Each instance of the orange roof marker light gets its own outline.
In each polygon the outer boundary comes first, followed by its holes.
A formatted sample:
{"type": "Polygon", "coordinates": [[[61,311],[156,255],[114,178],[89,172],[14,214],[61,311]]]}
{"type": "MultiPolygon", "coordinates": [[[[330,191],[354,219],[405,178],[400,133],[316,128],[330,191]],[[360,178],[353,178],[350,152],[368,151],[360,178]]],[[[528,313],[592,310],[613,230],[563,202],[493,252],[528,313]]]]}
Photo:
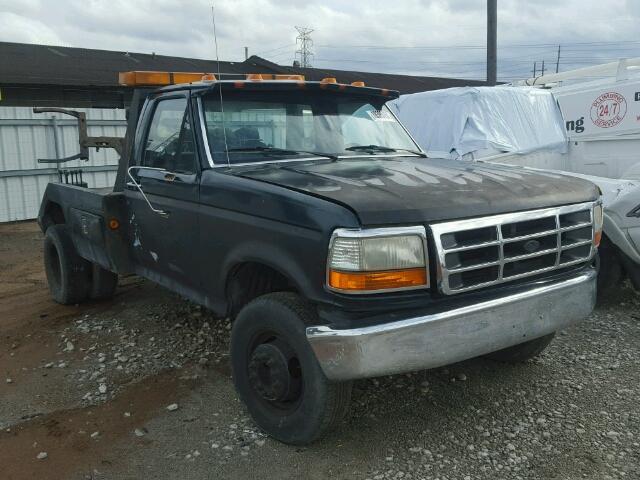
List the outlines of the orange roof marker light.
{"type": "Polygon", "coordinates": [[[263,75],[261,74],[254,73],[252,74],[247,74],[246,76],[246,80],[251,81],[262,81],[263,79],[263,75]]]}
{"type": "Polygon", "coordinates": [[[326,77],[322,79],[320,83],[325,84],[336,84],[337,82],[336,78],[334,77],[326,77]]]}
{"type": "Polygon", "coordinates": [[[355,81],[351,83],[351,86],[358,87],[365,87],[365,82],[363,81],[355,81]]]}
{"type": "Polygon", "coordinates": [[[119,72],[119,84],[126,86],[161,86],[185,83],[192,83],[201,81],[205,78],[215,80],[215,75],[209,73],[195,72],[171,72],[149,71],[129,71],[129,72],[119,72]]]}

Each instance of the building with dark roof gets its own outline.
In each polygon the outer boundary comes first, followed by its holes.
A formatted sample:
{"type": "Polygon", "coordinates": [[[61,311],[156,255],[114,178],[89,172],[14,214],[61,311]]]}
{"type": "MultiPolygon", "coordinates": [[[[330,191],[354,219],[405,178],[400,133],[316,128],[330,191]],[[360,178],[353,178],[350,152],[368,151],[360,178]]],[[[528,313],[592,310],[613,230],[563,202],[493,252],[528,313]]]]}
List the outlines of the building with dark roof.
{"type": "MultiPolygon", "coordinates": [[[[41,106],[86,109],[87,124],[94,136],[124,136],[126,125],[124,108],[129,104],[133,89],[118,84],[118,73],[133,70],[218,73],[218,65],[216,61],[139,53],[0,42],[0,199],[0,222],[34,218],[37,214],[41,198],[47,183],[60,181],[69,171],[82,172],[83,181],[92,187],[105,187],[114,184],[118,160],[116,153],[108,149],[91,150],[87,163],[77,160],[63,164],[41,163],[36,159],[60,159],[78,152],[78,134],[75,120],[59,113],[34,114],[32,107],[41,106]]],[[[402,94],[458,86],[483,84],[477,81],[441,78],[282,66],[254,55],[243,62],[220,62],[220,73],[239,75],[250,73],[283,74],[302,74],[309,80],[320,80],[325,77],[334,77],[340,82],[364,81],[368,86],[399,90],[402,94]]]]}
{"type": "MultiPolygon", "coordinates": [[[[0,106],[47,106],[84,108],[123,108],[128,104],[132,89],[118,84],[118,72],[134,70],[201,72],[217,73],[218,69],[217,61],[141,53],[0,42],[0,106]]],[[[253,56],[242,62],[220,61],[220,71],[224,74],[266,73],[277,74],[302,74],[309,80],[319,80],[325,77],[335,77],[341,82],[363,81],[369,86],[386,88],[408,93],[459,86],[485,84],[478,81],[447,78],[414,76],[313,68],[299,68],[279,65],[257,56],[253,56]]]]}

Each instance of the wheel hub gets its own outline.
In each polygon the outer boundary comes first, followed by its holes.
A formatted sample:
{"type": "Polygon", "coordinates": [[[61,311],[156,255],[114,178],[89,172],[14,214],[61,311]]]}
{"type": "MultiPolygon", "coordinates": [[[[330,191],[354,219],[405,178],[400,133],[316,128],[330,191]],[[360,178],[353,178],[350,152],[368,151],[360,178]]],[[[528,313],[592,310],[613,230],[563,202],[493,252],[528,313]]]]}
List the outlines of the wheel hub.
{"type": "Polygon", "coordinates": [[[265,343],[258,346],[251,354],[248,366],[248,373],[249,379],[255,391],[265,399],[269,401],[285,401],[291,399],[296,390],[297,381],[292,375],[289,368],[290,356],[285,346],[279,345],[277,342],[265,343]]]}

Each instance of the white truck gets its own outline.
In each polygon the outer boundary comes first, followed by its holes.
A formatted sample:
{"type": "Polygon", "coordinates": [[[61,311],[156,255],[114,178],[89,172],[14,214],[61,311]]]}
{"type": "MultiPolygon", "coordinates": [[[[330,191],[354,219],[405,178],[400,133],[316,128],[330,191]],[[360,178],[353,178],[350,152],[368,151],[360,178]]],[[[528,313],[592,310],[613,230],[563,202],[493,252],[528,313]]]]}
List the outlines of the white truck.
{"type": "Polygon", "coordinates": [[[601,264],[599,282],[600,297],[607,296],[627,275],[636,289],[640,290],[640,58],[531,79],[498,87],[456,88],[406,95],[393,102],[391,108],[430,157],[501,163],[546,170],[582,177],[595,183],[602,190],[605,209],[604,236],[600,251],[601,264]]]}

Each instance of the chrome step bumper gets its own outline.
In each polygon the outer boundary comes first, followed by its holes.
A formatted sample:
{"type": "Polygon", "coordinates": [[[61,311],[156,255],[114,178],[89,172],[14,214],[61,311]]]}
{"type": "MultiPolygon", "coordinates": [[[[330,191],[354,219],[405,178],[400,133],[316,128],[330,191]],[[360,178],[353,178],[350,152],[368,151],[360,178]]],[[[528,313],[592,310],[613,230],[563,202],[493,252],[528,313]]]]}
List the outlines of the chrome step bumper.
{"type": "Polygon", "coordinates": [[[596,296],[596,270],[590,269],[572,278],[550,284],[545,284],[527,291],[443,312],[378,325],[342,330],[324,326],[307,327],[306,335],[327,378],[336,381],[379,376],[438,367],[489,353],[549,334],[586,318],[594,308],[596,296]]]}

